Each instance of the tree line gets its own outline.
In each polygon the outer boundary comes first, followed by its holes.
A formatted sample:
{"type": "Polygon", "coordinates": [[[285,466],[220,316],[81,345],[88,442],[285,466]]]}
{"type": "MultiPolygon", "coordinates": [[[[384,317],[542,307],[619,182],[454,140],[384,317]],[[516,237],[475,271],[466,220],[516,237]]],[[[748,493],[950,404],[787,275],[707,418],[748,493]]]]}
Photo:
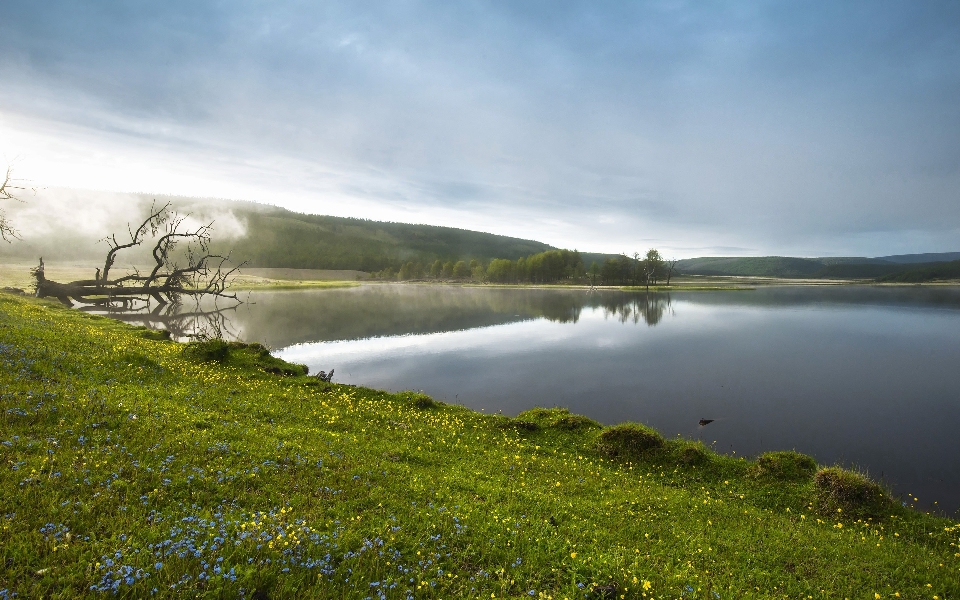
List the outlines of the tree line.
{"type": "Polygon", "coordinates": [[[436,260],[432,263],[422,263],[418,261],[407,261],[397,270],[390,266],[372,274],[375,279],[404,281],[423,280],[464,281],[516,284],[555,284],[560,283],[602,285],[656,285],[662,281],[667,285],[675,273],[677,260],[664,260],[658,250],[650,249],[644,256],[636,252],[632,257],[622,254],[618,257],[605,260],[602,265],[594,261],[587,270],[578,250],[549,250],[513,260],[497,258],[485,263],[477,259],[467,260],[436,260]]]}
{"type": "Polygon", "coordinates": [[[635,253],[632,257],[622,254],[618,257],[605,260],[602,266],[596,263],[592,264],[589,271],[592,284],[643,286],[657,285],[662,282],[666,285],[670,285],[670,280],[676,273],[677,259],[665,260],[657,249],[649,249],[645,255],[635,253]]]}

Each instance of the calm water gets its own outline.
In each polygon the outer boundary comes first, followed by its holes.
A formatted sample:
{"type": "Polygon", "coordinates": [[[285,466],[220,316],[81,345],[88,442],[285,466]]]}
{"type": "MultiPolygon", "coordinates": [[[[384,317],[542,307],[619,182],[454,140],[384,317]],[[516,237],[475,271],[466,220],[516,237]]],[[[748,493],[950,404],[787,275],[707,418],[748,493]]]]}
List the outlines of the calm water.
{"type": "Polygon", "coordinates": [[[669,435],[697,436],[723,452],[747,456],[774,449],[795,449],[815,456],[820,463],[856,465],[888,483],[898,494],[914,494],[925,509],[938,500],[940,509],[952,514],[960,503],[960,288],[773,287],[747,291],[694,292],[648,295],[615,291],[488,289],[406,285],[368,285],[353,289],[255,294],[229,318],[237,336],[266,343],[288,360],[309,365],[312,371],[336,369],[335,381],[391,390],[419,389],[438,399],[511,416],[534,406],[563,406],[607,424],[628,420],[644,422],[669,435]],[[699,429],[700,418],[716,421],[699,429]]]}

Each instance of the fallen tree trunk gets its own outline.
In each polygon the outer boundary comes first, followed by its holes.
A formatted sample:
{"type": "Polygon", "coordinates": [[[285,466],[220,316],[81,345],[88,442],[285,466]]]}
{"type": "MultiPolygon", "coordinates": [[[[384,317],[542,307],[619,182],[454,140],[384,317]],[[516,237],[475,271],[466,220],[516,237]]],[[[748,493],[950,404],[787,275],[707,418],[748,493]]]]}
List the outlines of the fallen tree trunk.
{"type": "Polygon", "coordinates": [[[37,297],[53,297],[70,306],[75,302],[82,305],[132,309],[140,302],[147,307],[152,299],[161,306],[180,303],[182,297],[192,297],[197,300],[206,296],[228,299],[240,303],[236,295],[227,292],[232,277],[240,267],[225,268],[230,256],[210,254],[208,250],[211,239],[212,223],[193,230],[180,230],[186,217],[173,214],[168,204],[157,210],[151,209],[150,216],[135,230],[129,230],[130,242],[120,243],[114,234],[104,239],[109,247],[103,269],[97,269],[94,278],[63,283],[46,279],[43,258],[33,272],[37,297]],[[109,279],[110,271],[121,251],[140,246],[149,237],[158,235],[152,253],[155,263],[149,274],[141,275],[137,270],[115,279],[109,279]],[[173,261],[174,250],[180,242],[186,242],[185,254],[186,266],[180,267],[173,261]]]}

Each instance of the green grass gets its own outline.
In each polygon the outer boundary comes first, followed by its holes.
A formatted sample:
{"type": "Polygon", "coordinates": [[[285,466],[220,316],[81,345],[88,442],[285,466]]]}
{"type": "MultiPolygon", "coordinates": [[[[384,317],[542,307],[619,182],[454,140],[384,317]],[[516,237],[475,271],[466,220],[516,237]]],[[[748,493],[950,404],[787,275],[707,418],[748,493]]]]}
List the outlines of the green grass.
{"type": "Polygon", "coordinates": [[[648,443],[655,434],[638,424],[612,429],[559,409],[538,409],[510,418],[439,403],[419,393],[390,394],[371,389],[323,383],[272,357],[257,345],[211,343],[185,347],[150,332],[40,301],[0,294],[0,598],[71,598],[88,595],[235,598],[779,598],[957,598],[960,594],[960,526],[869,495],[869,509],[884,508],[868,518],[851,514],[863,482],[814,471],[805,459],[782,454],[757,462],[718,455],[700,444],[676,438],[648,443]]]}
{"type": "Polygon", "coordinates": [[[305,280],[242,280],[231,286],[231,291],[269,291],[292,290],[319,289],[329,289],[353,287],[359,286],[360,282],[352,281],[305,280]]]}

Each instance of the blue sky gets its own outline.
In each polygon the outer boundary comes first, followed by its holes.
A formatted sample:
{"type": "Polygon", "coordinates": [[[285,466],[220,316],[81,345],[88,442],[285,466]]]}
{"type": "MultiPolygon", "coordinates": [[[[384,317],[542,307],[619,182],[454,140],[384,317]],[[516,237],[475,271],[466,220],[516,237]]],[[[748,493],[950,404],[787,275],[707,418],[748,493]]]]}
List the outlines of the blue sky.
{"type": "Polygon", "coordinates": [[[463,227],[525,237],[583,250],[633,253],[655,246],[677,257],[717,254],[865,255],[960,250],[960,2],[682,2],[293,2],[32,2],[9,0],[0,6],[0,149],[20,175],[42,185],[258,200],[309,212],[463,227]]]}

